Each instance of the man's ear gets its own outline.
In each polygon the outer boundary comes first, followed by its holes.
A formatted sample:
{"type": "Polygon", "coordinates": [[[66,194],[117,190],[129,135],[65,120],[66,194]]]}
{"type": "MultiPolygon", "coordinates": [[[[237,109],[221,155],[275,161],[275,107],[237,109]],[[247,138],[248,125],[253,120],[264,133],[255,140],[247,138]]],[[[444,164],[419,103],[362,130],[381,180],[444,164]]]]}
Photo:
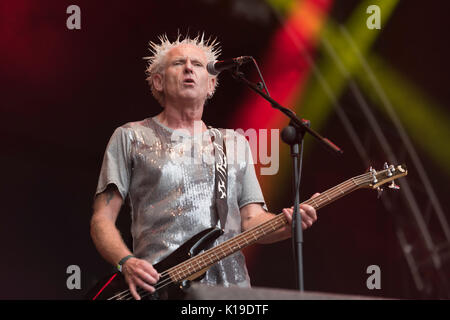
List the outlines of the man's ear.
{"type": "Polygon", "coordinates": [[[163,90],[163,76],[160,74],[159,73],[155,73],[152,77],[152,79],[153,87],[158,91],[162,92],[163,90]]]}
{"type": "Polygon", "coordinates": [[[212,94],[213,94],[217,79],[215,78],[217,77],[212,77],[209,79],[208,86],[208,97],[212,96],[212,94]]]}

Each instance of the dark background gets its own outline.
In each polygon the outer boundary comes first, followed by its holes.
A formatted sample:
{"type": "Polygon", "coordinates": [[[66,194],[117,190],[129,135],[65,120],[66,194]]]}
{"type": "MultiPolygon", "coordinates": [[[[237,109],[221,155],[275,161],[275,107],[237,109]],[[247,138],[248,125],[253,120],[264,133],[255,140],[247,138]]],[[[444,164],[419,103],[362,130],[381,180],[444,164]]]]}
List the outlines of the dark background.
{"type": "MultiPolygon", "coordinates": [[[[2,244],[0,275],[0,299],[80,299],[94,282],[113,269],[96,252],[89,234],[89,223],[93,198],[104,150],[113,129],[125,123],[156,115],[161,109],[151,95],[145,80],[145,61],[141,58],[148,55],[147,42],[164,33],[173,38],[177,32],[195,34],[201,30],[218,37],[222,45],[222,57],[253,55],[257,60],[264,56],[272,35],[281,26],[269,5],[262,1],[249,1],[262,10],[260,14],[236,14],[233,8],[238,1],[65,1],[5,1],[0,4],[0,94],[2,123],[0,133],[2,139],[0,163],[2,170],[0,240],[2,244]],[[66,8],[73,3],[81,7],[82,30],[71,31],[66,28],[66,8]],[[82,290],[69,290],[66,286],[68,265],[79,265],[82,273],[82,290]]],[[[439,251],[444,262],[438,271],[427,262],[431,250],[424,250],[420,233],[411,221],[408,204],[399,192],[386,194],[384,200],[377,200],[376,192],[358,191],[320,211],[319,220],[305,235],[304,254],[305,290],[312,291],[403,298],[448,298],[449,292],[438,276],[450,273],[443,251],[439,251]],[[411,243],[425,261],[420,268],[426,286],[422,290],[417,287],[397,236],[400,229],[416,241],[411,243]],[[368,290],[366,267],[374,264],[381,267],[381,290],[368,290]]],[[[443,7],[445,1],[418,1],[401,1],[371,50],[383,58],[405,77],[438,102],[444,114],[448,116],[450,53],[446,34],[449,29],[448,11],[443,7]]],[[[339,144],[346,152],[342,159],[334,159],[312,142],[305,154],[302,191],[303,199],[361,173],[364,168],[337,115],[332,114],[320,133],[339,144]]],[[[249,254],[248,264],[253,286],[294,289],[294,273],[289,240],[275,244],[255,247],[249,254]]],[[[204,114],[204,121],[218,127],[233,127],[232,118],[239,114],[238,104],[250,92],[228,76],[221,75],[219,89],[204,114]]],[[[386,159],[357,110],[355,95],[348,87],[339,98],[366,143],[375,167],[380,167],[386,159]]],[[[448,220],[448,176],[424,150],[416,148],[448,220]]],[[[344,22],[359,1],[335,1],[329,16],[337,22],[344,22]]],[[[419,204],[426,204],[428,200],[417,174],[412,167],[408,177],[419,204]]],[[[288,180],[281,186],[264,186],[264,193],[270,193],[272,188],[286,190],[284,198],[279,198],[269,206],[275,211],[289,204],[290,184],[288,180]]],[[[402,147],[394,126],[372,107],[386,134],[397,147],[402,147]]],[[[128,242],[129,210],[124,208],[118,223],[128,242]]],[[[412,162],[403,150],[397,157],[406,163],[412,162]]],[[[438,233],[439,226],[430,226],[431,232],[438,233]]]]}

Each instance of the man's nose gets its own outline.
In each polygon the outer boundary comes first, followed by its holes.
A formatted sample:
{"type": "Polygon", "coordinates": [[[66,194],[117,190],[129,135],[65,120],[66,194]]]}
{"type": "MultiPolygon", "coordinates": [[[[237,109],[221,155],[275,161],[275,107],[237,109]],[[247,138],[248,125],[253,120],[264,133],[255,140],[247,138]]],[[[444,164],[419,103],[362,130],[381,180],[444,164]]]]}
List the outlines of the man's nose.
{"type": "Polygon", "coordinates": [[[188,73],[192,73],[193,71],[193,66],[191,61],[189,60],[191,59],[187,59],[186,63],[185,64],[185,72],[188,73]]]}

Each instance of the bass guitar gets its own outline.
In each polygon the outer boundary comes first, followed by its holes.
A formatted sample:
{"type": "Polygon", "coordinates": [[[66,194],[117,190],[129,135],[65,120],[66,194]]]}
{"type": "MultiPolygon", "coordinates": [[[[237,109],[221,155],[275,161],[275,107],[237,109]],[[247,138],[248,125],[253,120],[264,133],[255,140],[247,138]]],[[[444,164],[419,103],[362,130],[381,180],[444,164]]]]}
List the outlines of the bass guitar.
{"type": "MultiPolygon", "coordinates": [[[[210,266],[238,251],[256,242],[265,236],[279,229],[288,223],[284,215],[280,214],[273,218],[226,241],[212,248],[205,250],[213,241],[223,233],[222,229],[214,228],[206,229],[193,237],[164,259],[153,266],[160,274],[159,280],[154,286],[155,292],[151,293],[139,288],[138,292],[142,299],[180,299],[183,295],[183,289],[193,280],[199,280],[210,266]]],[[[347,180],[340,184],[323,192],[318,197],[302,202],[312,206],[317,210],[342,197],[358,189],[365,188],[376,189],[381,192],[381,186],[391,181],[389,187],[395,189],[400,188],[394,183],[394,179],[408,175],[404,165],[385,165],[382,171],[377,171],[371,168],[368,172],[347,180]]],[[[87,297],[92,300],[130,300],[134,299],[122,274],[117,272],[98,282],[96,286],[89,291],[87,297]]]]}

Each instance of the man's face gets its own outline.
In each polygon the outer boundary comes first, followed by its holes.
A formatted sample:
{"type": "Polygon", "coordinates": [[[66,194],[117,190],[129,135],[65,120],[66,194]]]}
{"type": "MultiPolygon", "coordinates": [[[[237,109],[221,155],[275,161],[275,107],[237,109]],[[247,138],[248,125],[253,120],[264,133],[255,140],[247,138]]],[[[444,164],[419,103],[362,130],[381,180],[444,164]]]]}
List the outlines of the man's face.
{"type": "Polygon", "coordinates": [[[172,49],[167,53],[163,75],[158,75],[155,80],[155,88],[159,91],[163,91],[166,103],[169,101],[174,102],[189,101],[203,103],[206,99],[208,94],[213,92],[215,83],[215,79],[208,74],[206,67],[208,62],[205,53],[200,49],[192,45],[185,44],[176,47],[172,49]]]}

